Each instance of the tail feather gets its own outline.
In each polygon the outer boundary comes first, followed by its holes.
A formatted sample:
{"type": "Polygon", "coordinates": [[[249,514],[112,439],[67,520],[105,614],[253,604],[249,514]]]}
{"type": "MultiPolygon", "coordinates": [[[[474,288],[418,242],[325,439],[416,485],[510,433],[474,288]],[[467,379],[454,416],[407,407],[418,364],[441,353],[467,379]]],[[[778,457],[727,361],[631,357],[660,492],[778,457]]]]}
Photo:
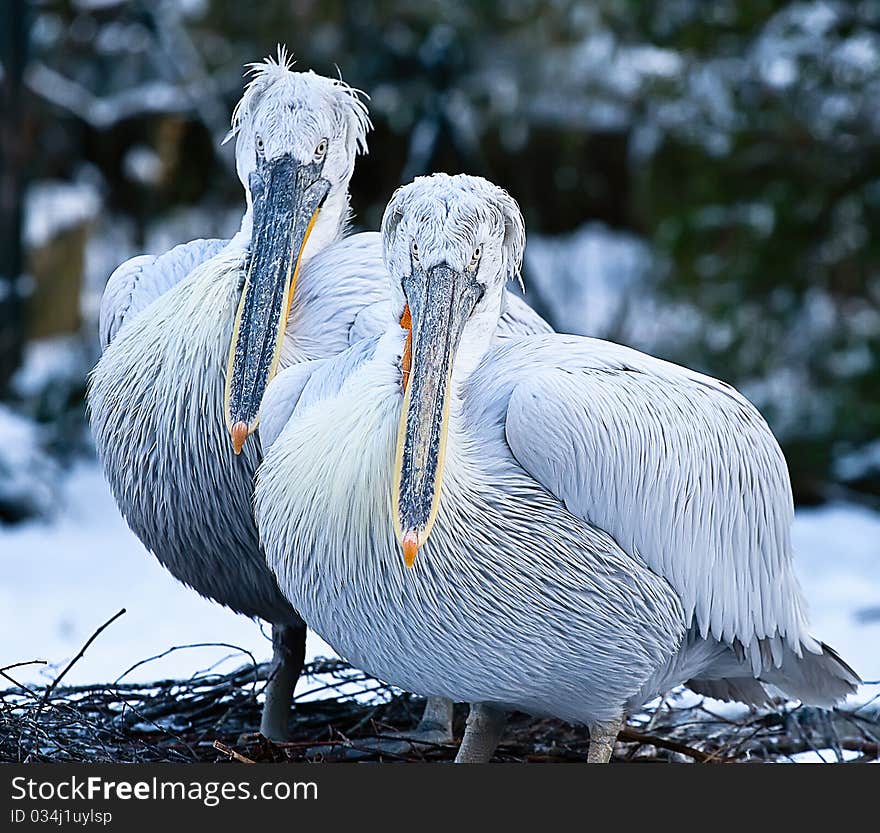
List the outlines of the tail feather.
{"type": "Polygon", "coordinates": [[[767,691],[760,681],[750,677],[736,677],[715,680],[695,679],[689,680],[686,685],[694,692],[715,699],[725,701],[736,701],[755,706],[768,706],[772,703],[772,699],[767,691]]]}
{"type": "Polygon", "coordinates": [[[678,650],[663,667],[657,670],[627,705],[632,708],[683,683],[697,693],[720,700],[737,701],[756,706],[770,705],[773,697],[780,695],[799,700],[808,705],[831,708],[856,691],[861,681],[855,671],[829,646],[807,637],[793,643],[777,636],[744,646],[740,642],[725,643],[710,637],[704,639],[693,625],[678,650]]]}
{"type": "Polygon", "coordinates": [[[831,708],[856,691],[861,681],[855,671],[829,646],[807,637],[793,643],[779,636],[755,641],[748,646],[724,643],[711,637],[705,638],[692,626],[676,655],[648,682],[635,700],[643,701],[682,682],[697,693],[720,700],[737,701],[756,706],[769,705],[774,696],[781,695],[813,706],[831,708]]]}
{"type": "Polygon", "coordinates": [[[832,707],[856,691],[861,680],[854,670],[828,645],[819,642],[820,653],[805,652],[799,658],[789,647],[785,650],[780,667],[762,671],[761,681],[772,685],[790,698],[798,699],[807,704],[827,708],[832,707]]]}

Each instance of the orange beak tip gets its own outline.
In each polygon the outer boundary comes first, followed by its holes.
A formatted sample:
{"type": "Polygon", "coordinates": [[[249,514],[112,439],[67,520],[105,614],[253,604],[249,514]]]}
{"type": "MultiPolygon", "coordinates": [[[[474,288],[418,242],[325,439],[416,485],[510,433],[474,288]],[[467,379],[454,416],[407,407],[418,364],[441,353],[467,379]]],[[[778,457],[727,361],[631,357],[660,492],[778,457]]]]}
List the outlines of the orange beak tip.
{"type": "Polygon", "coordinates": [[[401,540],[402,545],[405,565],[409,568],[413,568],[420,544],[418,533],[410,531],[405,534],[401,540]]]}
{"type": "Polygon", "coordinates": [[[238,456],[241,452],[245,442],[250,433],[247,424],[243,422],[238,422],[232,426],[231,432],[233,448],[235,455],[238,456]]]}

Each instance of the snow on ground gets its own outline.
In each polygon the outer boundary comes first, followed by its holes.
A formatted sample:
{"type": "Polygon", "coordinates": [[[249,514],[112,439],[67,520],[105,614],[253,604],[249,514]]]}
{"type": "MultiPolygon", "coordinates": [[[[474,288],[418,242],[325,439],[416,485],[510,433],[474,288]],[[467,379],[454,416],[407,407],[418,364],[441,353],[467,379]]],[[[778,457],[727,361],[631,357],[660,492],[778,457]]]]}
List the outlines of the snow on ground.
{"type": "Polygon", "coordinates": [[[798,573],[809,601],[814,634],[819,638],[836,649],[865,680],[880,681],[880,514],[861,507],[839,503],[798,512],[793,531],[793,540],[797,556],[798,573]]]}
{"type": "MultiPolygon", "coordinates": [[[[40,657],[61,668],[98,626],[124,606],[128,611],[99,637],[65,679],[71,682],[112,681],[135,662],[184,643],[225,642],[250,650],[258,660],[268,659],[272,648],[257,624],[204,600],[175,581],[143,548],[120,518],[97,465],[89,462],[74,469],[63,486],[63,503],[51,522],[35,522],[0,529],[0,666],[40,657]]],[[[838,504],[798,512],[794,530],[800,576],[811,607],[815,635],[835,647],[867,681],[880,678],[880,514],[851,505],[838,504]]],[[[187,676],[234,653],[229,648],[203,648],[180,651],[137,669],[128,679],[145,681],[165,676],[187,676]]],[[[52,672],[33,666],[11,672],[22,681],[37,680],[52,672]]],[[[308,656],[333,655],[328,646],[310,634],[308,656]]],[[[239,655],[227,661],[227,670],[248,660],[239,655]]]]}
{"type": "MultiPolygon", "coordinates": [[[[42,658],[60,669],[79,649],[97,627],[123,607],[128,611],[99,637],[64,680],[73,683],[112,681],[136,662],[181,644],[226,642],[252,652],[259,662],[271,657],[271,645],[256,623],[203,599],[173,579],[132,535],[118,512],[98,466],[92,462],[73,469],[63,491],[63,505],[50,522],[33,522],[0,530],[0,668],[15,662],[42,658]]],[[[226,648],[201,648],[174,652],[164,659],[142,666],[125,679],[145,682],[163,677],[187,677],[235,652],[226,648]]],[[[38,680],[55,674],[37,665],[9,672],[19,681],[38,680]]],[[[309,657],[334,653],[312,634],[308,646],[309,657]]],[[[227,671],[250,661],[240,653],[223,666],[227,671]]]]}
{"type": "MultiPolygon", "coordinates": [[[[4,405],[0,404],[0,464],[0,518],[21,518],[50,511],[55,496],[53,484],[58,474],[56,465],[40,448],[39,429],[33,422],[16,414],[4,405]]],[[[2,541],[3,528],[0,522],[0,541],[2,541]]]]}

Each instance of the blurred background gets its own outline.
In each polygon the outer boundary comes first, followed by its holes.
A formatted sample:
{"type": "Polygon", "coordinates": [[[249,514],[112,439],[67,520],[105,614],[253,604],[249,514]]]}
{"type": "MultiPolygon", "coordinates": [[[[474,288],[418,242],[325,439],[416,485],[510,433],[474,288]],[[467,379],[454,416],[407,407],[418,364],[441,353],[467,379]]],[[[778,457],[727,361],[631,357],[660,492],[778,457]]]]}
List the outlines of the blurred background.
{"type": "Polygon", "coordinates": [[[371,95],[371,154],[359,161],[351,188],[357,227],[375,229],[392,189],[415,176],[437,170],[481,174],[506,187],[523,207],[529,234],[525,275],[527,299],[559,330],[613,339],[725,379],[743,391],[764,413],[786,452],[799,511],[796,529],[802,576],[829,643],[836,634],[876,668],[866,669],[836,644],[865,676],[880,675],[875,656],[880,630],[880,256],[880,40],[880,2],[769,2],[765,0],[592,0],[503,0],[492,2],[281,0],[245,4],[232,0],[4,0],[0,24],[0,575],[0,662],[70,654],[104,614],[127,604],[131,633],[118,641],[120,665],[147,631],[159,648],[195,626],[247,641],[245,623],[179,589],[143,552],[118,517],[95,464],[83,404],[86,376],[98,355],[96,327],[100,294],[111,271],[126,258],[198,237],[230,236],[239,226],[243,200],[230,145],[220,146],[242,87],[243,66],[287,43],[303,69],[336,74],[371,95]]]}

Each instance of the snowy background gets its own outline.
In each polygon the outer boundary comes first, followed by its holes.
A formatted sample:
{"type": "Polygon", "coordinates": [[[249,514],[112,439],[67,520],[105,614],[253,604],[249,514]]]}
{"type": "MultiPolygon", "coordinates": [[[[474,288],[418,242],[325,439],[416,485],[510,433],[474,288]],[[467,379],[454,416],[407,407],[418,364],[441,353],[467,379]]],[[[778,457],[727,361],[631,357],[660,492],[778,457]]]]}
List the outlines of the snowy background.
{"type": "MultiPolygon", "coordinates": [[[[37,659],[50,663],[15,669],[22,682],[53,676],[98,626],[124,606],[127,610],[72,669],[69,682],[113,681],[134,663],[178,645],[227,642],[265,659],[271,648],[258,625],[202,600],[170,578],[129,533],[103,483],[84,418],[84,383],[97,356],[96,325],[99,295],[110,272],[125,258],[197,237],[227,236],[239,225],[241,194],[229,146],[219,147],[241,87],[242,65],[287,42],[304,68],[343,76],[372,95],[372,154],[359,161],[351,192],[358,225],[374,229],[395,185],[432,170],[478,172],[504,185],[521,201],[529,231],[526,268],[527,298],[560,330],[611,338],[727,379],[759,405],[786,450],[798,508],[793,540],[817,635],[837,648],[867,680],[880,676],[880,233],[880,3],[669,0],[665,3],[514,0],[490,5],[386,0],[368,4],[273,2],[70,0],[8,1],[0,12],[0,456],[0,666],[37,659]]],[[[231,647],[177,650],[132,672],[132,680],[189,674],[219,662],[242,663],[231,647]]],[[[329,651],[312,637],[310,655],[329,651]]]]}

